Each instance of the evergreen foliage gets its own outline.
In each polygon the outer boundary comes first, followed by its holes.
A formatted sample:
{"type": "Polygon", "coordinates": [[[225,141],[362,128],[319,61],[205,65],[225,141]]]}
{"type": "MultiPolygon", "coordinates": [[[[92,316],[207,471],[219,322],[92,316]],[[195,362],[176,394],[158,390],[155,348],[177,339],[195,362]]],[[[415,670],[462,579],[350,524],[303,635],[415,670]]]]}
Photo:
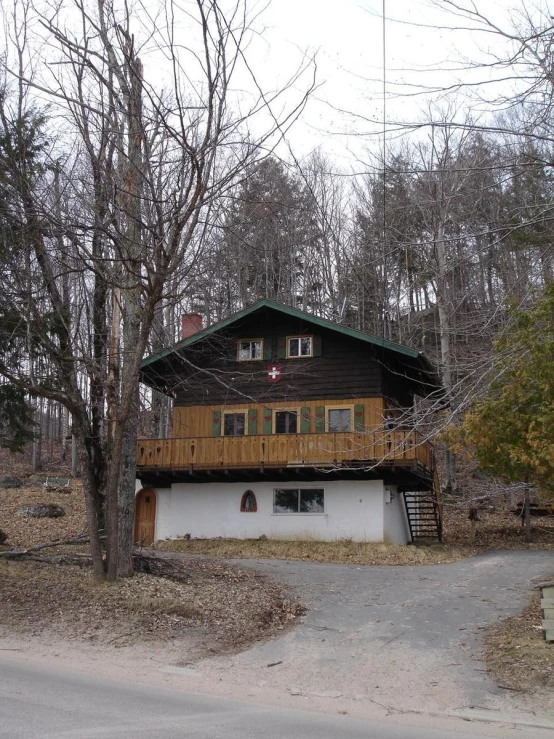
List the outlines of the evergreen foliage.
{"type": "Polygon", "coordinates": [[[12,452],[22,452],[26,444],[34,438],[33,410],[26,400],[24,390],[11,384],[0,384],[0,446],[8,449],[12,452]]]}
{"type": "Polygon", "coordinates": [[[512,306],[511,313],[513,323],[510,330],[495,344],[496,363],[495,377],[487,393],[466,416],[462,428],[464,442],[474,447],[476,456],[482,468],[511,482],[526,480],[540,488],[554,491],[554,284],[550,284],[536,301],[533,307],[523,312],[512,306]]]}

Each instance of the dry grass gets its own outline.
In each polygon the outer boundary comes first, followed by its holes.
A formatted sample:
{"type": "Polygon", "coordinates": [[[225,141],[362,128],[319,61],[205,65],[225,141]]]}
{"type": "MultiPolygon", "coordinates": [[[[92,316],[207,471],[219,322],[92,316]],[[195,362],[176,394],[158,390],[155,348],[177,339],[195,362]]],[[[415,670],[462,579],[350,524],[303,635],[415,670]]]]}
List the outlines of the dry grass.
{"type": "Polygon", "coordinates": [[[44,634],[65,639],[73,638],[108,642],[124,639],[128,643],[150,640],[164,640],[190,636],[203,645],[200,651],[212,653],[233,651],[261,638],[265,638],[292,623],[303,610],[296,600],[289,599],[283,589],[268,578],[254,572],[208,560],[193,559],[177,562],[176,580],[142,573],[115,583],[95,583],[90,568],[19,561],[0,561],[0,590],[2,594],[2,627],[16,633],[36,635],[44,634]]]}
{"type": "Polygon", "coordinates": [[[200,554],[226,558],[256,558],[312,561],[367,565],[408,565],[444,563],[450,562],[472,553],[471,551],[439,544],[411,546],[357,542],[342,540],[331,542],[311,541],[291,541],[248,539],[190,539],[158,542],[157,546],[161,549],[192,554],[200,554]]]}
{"type": "Polygon", "coordinates": [[[487,668],[499,685],[517,691],[530,692],[554,688],[554,644],[547,644],[541,626],[542,615],[540,605],[540,590],[537,589],[533,595],[529,606],[520,614],[490,626],[485,635],[485,652],[484,656],[487,668]]]}
{"type": "Polygon", "coordinates": [[[531,549],[554,550],[554,518],[533,518],[533,543],[528,545],[519,519],[507,510],[496,509],[480,511],[474,544],[470,544],[470,525],[467,509],[449,506],[444,509],[444,542],[408,546],[389,544],[355,542],[348,540],[325,542],[312,540],[292,541],[249,539],[200,539],[159,541],[156,546],[164,550],[229,558],[262,558],[367,565],[419,565],[447,563],[488,550],[507,549],[531,549]]]}
{"type": "MultiPolygon", "coordinates": [[[[521,524],[521,519],[514,515],[506,508],[486,508],[478,512],[479,518],[476,527],[475,543],[472,547],[475,553],[492,549],[525,549],[548,550],[554,549],[554,517],[532,517],[533,540],[530,545],[526,542],[524,529],[521,524]]],[[[445,506],[444,517],[444,539],[451,547],[470,547],[470,522],[468,518],[468,506],[445,506]]]]}

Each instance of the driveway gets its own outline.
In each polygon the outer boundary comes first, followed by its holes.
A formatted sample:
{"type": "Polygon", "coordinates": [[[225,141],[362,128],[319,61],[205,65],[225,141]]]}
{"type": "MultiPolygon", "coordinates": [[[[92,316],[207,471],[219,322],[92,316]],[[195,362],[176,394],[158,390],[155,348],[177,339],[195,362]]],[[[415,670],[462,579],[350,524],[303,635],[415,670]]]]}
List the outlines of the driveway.
{"type": "Polygon", "coordinates": [[[444,565],[422,566],[357,566],[262,560],[241,560],[240,565],[256,568],[293,587],[310,610],[297,627],[284,635],[236,655],[207,659],[195,665],[200,677],[248,688],[250,696],[262,700],[296,695],[299,707],[332,707],[362,714],[364,704],[383,707],[390,712],[422,712],[505,719],[508,715],[531,722],[539,720],[554,721],[554,710],[547,704],[496,686],[487,676],[480,658],[482,628],[490,623],[517,613],[527,604],[532,578],[554,573],[554,557],[550,552],[521,551],[490,553],[444,565]]]}

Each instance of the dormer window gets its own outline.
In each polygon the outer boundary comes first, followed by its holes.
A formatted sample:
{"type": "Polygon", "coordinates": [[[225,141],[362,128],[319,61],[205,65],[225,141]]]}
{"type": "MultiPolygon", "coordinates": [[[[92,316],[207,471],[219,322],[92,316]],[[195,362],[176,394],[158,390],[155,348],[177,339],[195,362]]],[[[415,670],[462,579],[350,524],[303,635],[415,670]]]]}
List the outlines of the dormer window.
{"type": "Polygon", "coordinates": [[[238,342],[237,353],[237,357],[238,361],[246,361],[263,360],[263,339],[246,339],[238,342]]]}
{"type": "Polygon", "coordinates": [[[295,336],[287,338],[287,358],[309,357],[313,356],[313,336],[295,336]]]}

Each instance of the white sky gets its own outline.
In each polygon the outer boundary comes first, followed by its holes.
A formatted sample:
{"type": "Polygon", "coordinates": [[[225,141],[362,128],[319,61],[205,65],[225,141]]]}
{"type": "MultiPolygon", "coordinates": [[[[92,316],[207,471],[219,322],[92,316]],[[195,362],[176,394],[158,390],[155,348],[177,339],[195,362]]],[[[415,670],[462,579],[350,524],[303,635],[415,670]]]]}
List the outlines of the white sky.
{"type": "MultiPolygon", "coordinates": [[[[295,126],[289,137],[295,152],[301,156],[317,146],[336,157],[343,166],[350,167],[364,148],[377,146],[383,114],[383,53],[382,0],[273,0],[257,21],[265,26],[262,37],[250,49],[258,78],[269,88],[284,83],[305,52],[316,52],[319,86],[302,118],[295,126]],[[373,133],[358,139],[353,132],[373,133]],[[355,116],[368,118],[367,123],[355,116]]],[[[449,30],[435,27],[455,23],[454,19],[436,9],[429,0],[386,0],[386,36],[387,118],[389,122],[419,120],[426,105],[425,97],[419,93],[422,85],[437,86],[486,78],[485,71],[473,72],[461,69],[462,57],[473,60],[481,58],[490,50],[502,52],[503,42],[488,34],[449,30]]],[[[507,9],[518,5],[518,0],[477,0],[477,7],[505,25],[510,25],[507,9]]],[[[460,116],[468,110],[479,113],[475,103],[459,93],[460,116]]]]}
{"type": "MultiPolygon", "coordinates": [[[[277,90],[285,84],[307,55],[315,54],[317,61],[317,88],[302,116],[288,136],[288,141],[299,159],[317,147],[333,157],[341,168],[357,169],[357,162],[367,150],[373,150],[382,145],[383,93],[383,49],[382,0],[271,0],[248,0],[250,6],[260,11],[253,27],[259,32],[252,39],[247,55],[258,82],[265,91],[277,90]]],[[[427,97],[421,94],[423,86],[438,87],[482,79],[488,73],[463,70],[460,63],[463,57],[477,61],[492,49],[503,55],[507,48],[497,37],[487,34],[450,30],[438,27],[457,23],[451,16],[438,10],[431,0],[386,0],[386,102],[389,142],[396,136],[394,122],[421,120],[427,97]]],[[[548,8],[548,0],[475,0],[477,7],[506,26],[510,25],[508,9],[533,2],[543,11],[548,8]]],[[[178,22],[183,46],[193,45],[197,30],[187,14],[195,5],[194,0],[182,0],[176,4],[182,14],[178,22]]],[[[164,61],[159,49],[153,44],[145,53],[146,73],[156,83],[169,75],[163,71],[164,61]]],[[[45,45],[36,50],[38,68],[55,73],[61,68],[55,65],[59,52],[45,45]]],[[[251,80],[242,72],[234,82],[238,98],[247,101],[251,80]]],[[[461,92],[457,101],[461,118],[468,109],[479,115],[479,106],[461,92]]],[[[310,82],[306,75],[283,101],[298,100],[310,82]]],[[[68,26],[77,23],[69,9],[67,17],[68,26]]],[[[280,117],[280,102],[273,111],[280,117]]],[[[457,0],[469,6],[472,0],[457,0]]],[[[47,8],[52,0],[41,0],[47,8]]],[[[158,3],[151,0],[153,13],[158,3]]]]}

